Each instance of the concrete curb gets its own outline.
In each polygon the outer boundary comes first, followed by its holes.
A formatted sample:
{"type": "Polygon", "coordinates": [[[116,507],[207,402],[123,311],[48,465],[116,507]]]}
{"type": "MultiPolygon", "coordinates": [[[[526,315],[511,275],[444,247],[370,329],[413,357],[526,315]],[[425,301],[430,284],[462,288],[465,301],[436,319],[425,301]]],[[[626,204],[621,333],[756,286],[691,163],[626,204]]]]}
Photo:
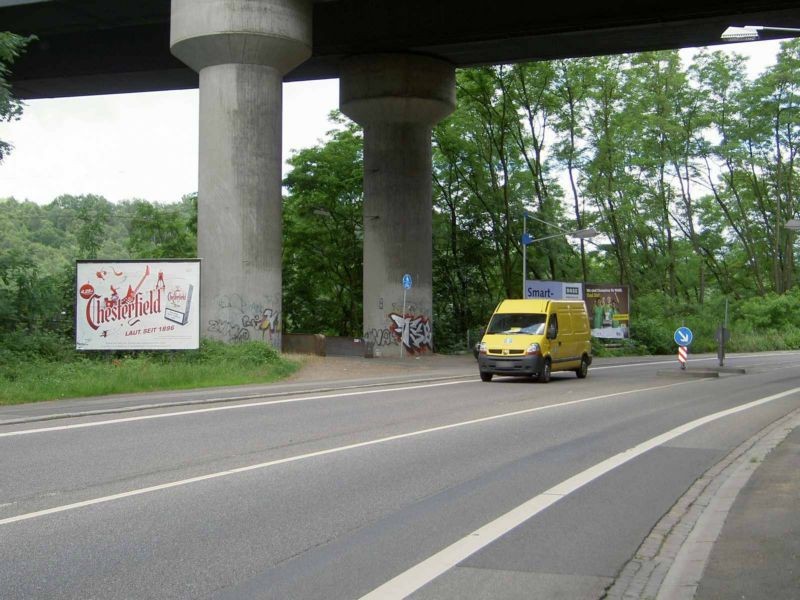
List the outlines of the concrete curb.
{"type": "Polygon", "coordinates": [[[623,568],[613,584],[608,588],[605,598],[616,600],[691,600],[694,596],[714,544],[721,532],[726,518],[738,494],[767,455],[796,428],[800,426],[800,410],[796,410],[761,430],[739,446],[692,485],[673,507],[656,525],[637,551],[633,559],[623,568]]]}
{"type": "Polygon", "coordinates": [[[665,370],[661,370],[657,371],[657,375],[662,376],[669,376],[677,378],[718,378],[720,374],[716,371],[708,370],[697,370],[687,369],[678,371],[673,370],[669,371],[665,370]]]}

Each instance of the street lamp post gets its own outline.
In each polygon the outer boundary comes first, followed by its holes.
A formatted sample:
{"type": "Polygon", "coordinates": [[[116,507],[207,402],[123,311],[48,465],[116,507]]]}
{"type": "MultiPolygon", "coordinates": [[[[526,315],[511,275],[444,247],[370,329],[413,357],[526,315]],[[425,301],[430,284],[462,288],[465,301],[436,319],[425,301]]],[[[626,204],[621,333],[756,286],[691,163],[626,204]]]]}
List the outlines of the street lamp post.
{"type": "MultiPolygon", "coordinates": [[[[784,228],[795,233],[800,232],[800,219],[790,219],[784,224],[784,228]]],[[[792,279],[794,267],[794,257],[793,252],[790,256],[790,263],[789,271],[787,289],[791,287],[792,283],[792,279]]]]}
{"type": "Polygon", "coordinates": [[[735,26],[728,27],[721,35],[721,39],[729,41],[736,41],[741,42],[758,40],[760,36],[759,31],[770,31],[800,34],[800,29],[796,28],[757,26],[746,25],[741,27],[735,26]]]}
{"type": "Polygon", "coordinates": [[[533,237],[527,233],[527,228],[526,224],[528,215],[527,211],[523,211],[523,232],[521,240],[523,248],[522,280],[522,297],[525,298],[525,290],[527,270],[527,262],[526,258],[527,254],[527,246],[534,241],[533,237]]]}
{"type": "Polygon", "coordinates": [[[525,298],[525,287],[527,279],[527,246],[532,243],[564,236],[580,239],[589,239],[595,237],[598,233],[593,227],[572,231],[565,230],[553,224],[537,218],[531,215],[527,211],[523,211],[523,232],[521,240],[523,248],[522,288],[522,298],[525,298]],[[560,233],[550,235],[538,238],[535,238],[527,233],[527,217],[560,230],[560,233]]]}

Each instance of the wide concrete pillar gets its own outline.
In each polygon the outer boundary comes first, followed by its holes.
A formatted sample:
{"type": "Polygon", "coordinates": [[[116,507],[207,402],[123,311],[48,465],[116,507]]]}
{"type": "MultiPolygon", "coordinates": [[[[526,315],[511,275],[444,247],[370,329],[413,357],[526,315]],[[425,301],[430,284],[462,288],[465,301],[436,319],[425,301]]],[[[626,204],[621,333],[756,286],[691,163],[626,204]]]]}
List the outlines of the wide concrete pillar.
{"type": "Polygon", "coordinates": [[[281,161],[282,121],[282,75],[311,56],[311,0],[172,0],[171,48],[174,55],[200,73],[199,173],[198,192],[198,256],[202,258],[201,305],[201,335],[231,342],[252,339],[264,340],[281,349],[282,280],[281,269],[282,228],[281,161]]]}
{"type": "Polygon", "coordinates": [[[342,112],[364,127],[364,289],[363,304],[364,338],[375,343],[376,350],[382,355],[421,354],[432,352],[432,187],[431,130],[433,125],[455,109],[455,73],[453,65],[438,59],[415,55],[381,54],[352,57],[344,61],[340,74],[340,105],[342,112]],[[412,276],[412,287],[405,292],[402,283],[404,273],[412,276]]]}

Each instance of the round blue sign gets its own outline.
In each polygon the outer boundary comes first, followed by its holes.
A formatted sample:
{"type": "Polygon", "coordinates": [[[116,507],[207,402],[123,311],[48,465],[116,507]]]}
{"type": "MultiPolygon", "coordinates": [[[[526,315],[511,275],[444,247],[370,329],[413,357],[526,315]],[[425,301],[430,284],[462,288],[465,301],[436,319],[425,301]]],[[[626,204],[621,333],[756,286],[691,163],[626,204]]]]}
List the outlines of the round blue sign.
{"type": "Polygon", "coordinates": [[[412,286],[412,279],[410,274],[405,274],[402,279],[402,284],[405,290],[406,289],[410,289],[412,286]]]}
{"type": "Polygon", "coordinates": [[[680,346],[689,346],[693,339],[693,333],[689,328],[685,327],[680,327],[675,331],[674,336],[674,342],[680,346]]]}

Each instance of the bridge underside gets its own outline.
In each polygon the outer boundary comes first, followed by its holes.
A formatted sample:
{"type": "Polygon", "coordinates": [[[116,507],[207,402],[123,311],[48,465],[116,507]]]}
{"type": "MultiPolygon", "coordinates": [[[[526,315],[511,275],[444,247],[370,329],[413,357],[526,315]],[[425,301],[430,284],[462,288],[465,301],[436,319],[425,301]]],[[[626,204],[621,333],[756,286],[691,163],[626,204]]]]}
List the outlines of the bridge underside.
{"type": "MultiPolygon", "coordinates": [[[[727,26],[748,24],[800,27],[800,3],[775,0],[639,2],[596,3],[592,8],[578,8],[576,3],[540,3],[527,0],[496,0],[490,3],[465,0],[338,0],[313,3],[312,56],[283,77],[288,81],[339,77],[342,59],[354,54],[413,53],[439,57],[458,67],[718,44],[720,34],[727,26]]],[[[38,40],[16,64],[12,80],[16,93],[23,98],[36,98],[189,88],[198,87],[198,74],[170,54],[170,0],[84,0],[28,2],[9,0],[0,3],[0,29],[38,36],[38,40]]]]}

